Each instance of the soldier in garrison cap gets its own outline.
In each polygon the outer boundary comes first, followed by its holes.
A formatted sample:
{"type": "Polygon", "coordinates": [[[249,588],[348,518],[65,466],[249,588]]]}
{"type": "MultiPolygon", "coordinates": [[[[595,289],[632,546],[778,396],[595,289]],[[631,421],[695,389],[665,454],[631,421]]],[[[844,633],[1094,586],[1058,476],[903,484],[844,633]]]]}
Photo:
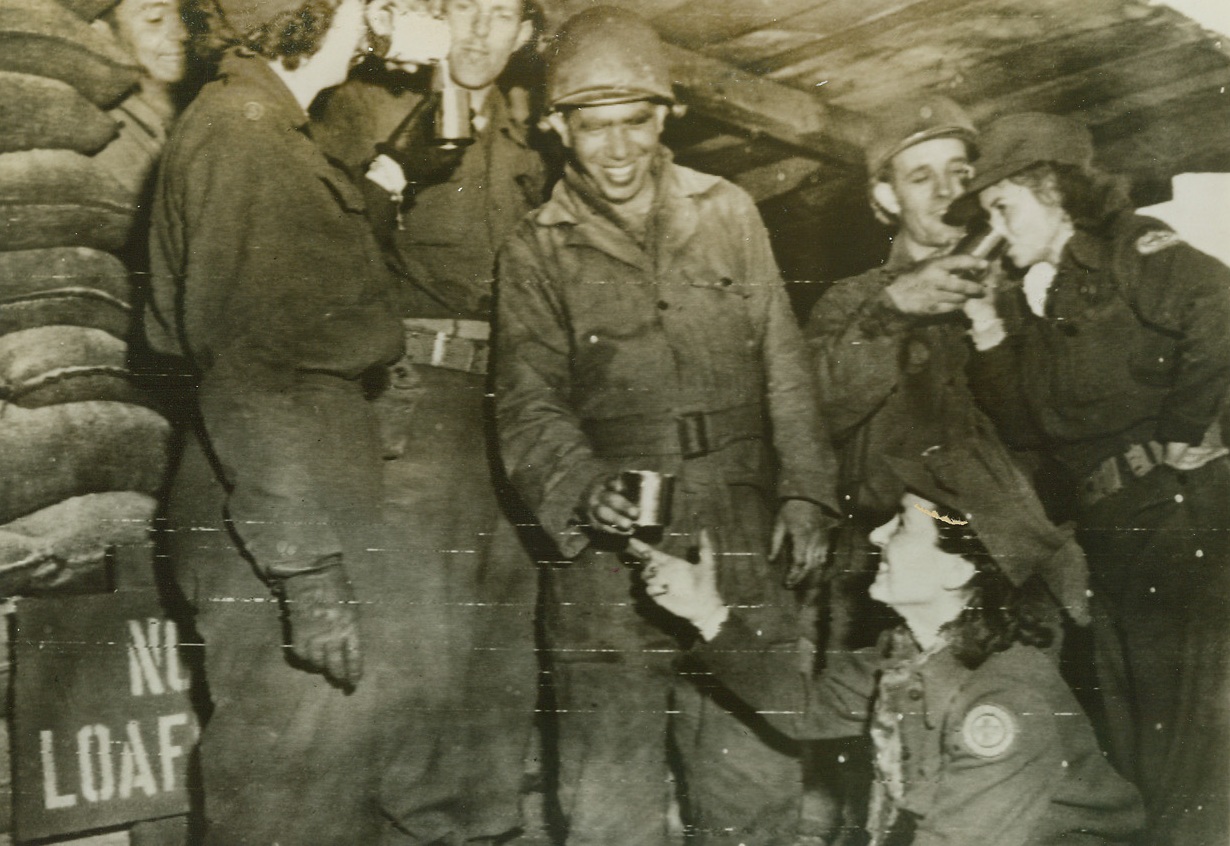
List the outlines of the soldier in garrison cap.
{"type": "Polygon", "coordinates": [[[1166,225],[1134,214],[1120,181],[1092,167],[1094,147],[1088,130],[1069,118],[1046,114],[1018,114],[995,121],[982,135],[976,176],[952,211],[961,217],[981,208],[1008,240],[1007,258],[1027,275],[1003,302],[1006,337],[976,354],[971,373],[1006,439],[1052,456],[1072,494],[1073,512],[1090,564],[1094,604],[1097,679],[1113,763],[1140,786],[1149,810],[1148,844],[1222,844],[1230,827],[1230,774],[1224,755],[1230,744],[1227,673],[1230,638],[1230,468],[1219,425],[1230,384],[1230,269],[1182,242],[1166,225]]]}
{"type": "Polygon", "coordinates": [[[649,604],[621,553],[639,515],[619,477],[625,469],[676,474],[673,518],[662,544],[682,552],[706,528],[738,551],[721,567],[724,582],[777,647],[792,654],[798,633],[795,597],[783,584],[788,564],[816,566],[826,552],[834,466],[817,408],[807,356],[759,215],[750,197],[726,181],[675,165],[659,138],[674,100],[668,59],[651,25],[626,10],[598,6],[570,18],[555,36],[548,67],[549,124],[568,149],[569,165],[547,204],[524,219],[500,252],[495,391],[502,456],[510,477],[568,561],[551,569],[545,622],[559,712],[560,788],[570,844],[667,844],[668,732],[682,760],[686,811],[697,842],[762,844],[788,835],[797,820],[800,771],[786,738],[762,739],[760,718],[728,708],[720,692],[701,677],[675,670],[683,628],[649,604]],[[775,567],[772,547],[789,550],[775,567]]]}
{"type": "Polygon", "coordinates": [[[357,189],[305,133],[308,105],[322,89],[342,83],[353,60],[379,45],[386,60],[407,63],[438,58],[448,47],[444,22],[404,14],[385,0],[222,0],[220,10],[233,46],[222,59],[219,78],[207,84],[179,121],[166,149],[156,193],[151,247],[152,297],[145,332],[154,351],[180,358],[197,387],[191,427],[169,494],[167,548],[204,646],[204,668],[211,707],[200,745],[205,843],[220,846],[248,843],[318,846],[419,842],[393,827],[385,808],[404,799],[407,766],[397,756],[446,681],[437,678],[430,644],[444,623],[437,590],[407,577],[417,564],[389,540],[381,515],[382,459],[372,401],[404,346],[394,284],[383,263],[357,189]]]}
{"type": "Polygon", "coordinates": [[[790,665],[774,665],[761,637],[725,599],[713,578],[714,559],[723,553],[704,540],[696,565],[638,544],[648,593],[663,607],[693,623],[704,641],[694,653],[732,691],[794,737],[823,738],[871,732],[875,777],[866,826],[872,846],[1033,846],[1073,842],[1097,844],[1126,842],[1144,819],[1139,793],[1107,764],[1089,721],[1051,659],[1041,651],[1053,633],[1031,612],[1024,591],[1040,581],[1075,618],[1084,619],[1086,575],[1083,555],[1070,530],[1058,529],[1046,518],[1027,481],[1002,451],[976,443],[928,449],[923,455],[888,462],[904,489],[897,515],[870,535],[881,559],[869,596],[895,611],[904,623],[883,634],[878,645],[834,656],[820,675],[804,685],[790,665]]]}
{"type": "MultiPolygon", "coordinates": [[[[994,427],[978,412],[964,373],[971,350],[971,318],[982,302],[984,287],[966,276],[986,268],[980,259],[948,254],[964,231],[942,220],[948,206],[970,179],[977,132],[960,105],[942,96],[926,96],[890,106],[878,117],[865,151],[871,204],[880,220],[896,227],[886,263],[831,287],[814,306],[804,331],[816,357],[817,382],[840,463],[838,494],[847,523],[838,534],[821,614],[827,625],[820,635],[822,651],[834,652],[869,645],[890,621],[882,606],[869,601],[865,590],[874,569],[874,552],[867,540],[869,532],[896,511],[902,484],[886,463],[890,454],[916,452],[930,444],[977,438],[995,439],[994,427]]],[[[856,822],[864,810],[866,742],[861,738],[816,745],[818,789],[828,799],[820,826],[839,827],[842,804],[847,823],[856,822]]]]}

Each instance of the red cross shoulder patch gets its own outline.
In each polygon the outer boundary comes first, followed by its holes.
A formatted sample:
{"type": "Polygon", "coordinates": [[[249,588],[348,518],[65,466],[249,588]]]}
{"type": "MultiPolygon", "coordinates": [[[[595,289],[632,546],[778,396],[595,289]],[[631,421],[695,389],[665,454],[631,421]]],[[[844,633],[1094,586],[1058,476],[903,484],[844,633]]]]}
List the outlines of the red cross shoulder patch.
{"type": "Polygon", "coordinates": [[[1010,749],[1015,742],[1018,732],[1017,720],[1003,707],[992,704],[982,704],[971,709],[966,715],[962,729],[962,739],[964,744],[974,755],[984,758],[992,758],[1000,756],[1010,749]]]}
{"type": "Polygon", "coordinates": [[[1181,243],[1181,239],[1173,232],[1168,230],[1154,230],[1141,235],[1135,242],[1136,249],[1142,255],[1150,255],[1181,243]]]}

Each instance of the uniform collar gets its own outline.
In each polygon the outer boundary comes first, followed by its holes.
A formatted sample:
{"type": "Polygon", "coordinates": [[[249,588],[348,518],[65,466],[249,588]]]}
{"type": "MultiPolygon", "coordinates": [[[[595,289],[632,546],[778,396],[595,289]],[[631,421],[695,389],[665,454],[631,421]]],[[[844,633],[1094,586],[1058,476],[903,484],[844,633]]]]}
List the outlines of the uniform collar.
{"type": "Polygon", "coordinates": [[[1065,254],[1082,267],[1091,270],[1096,271],[1101,269],[1106,259],[1105,253],[1106,243],[1102,240],[1084,230],[1077,229],[1070,238],[1064,249],[1065,254]]]}
{"type": "Polygon", "coordinates": [[[233,86],[242,104],[242,114],[247,119],[266,123],[274,128],[289,131],[303,130],[310,119],[287,87],[269,66],[267,61],[261,57],[235,50],[225,54],[219,68],[219,74],[228,86],[233,86]]]}
{"type": "Polygon", "coordinates": [[[942,725],[944,716],[968,679],[972,671],[958,661],[951,647],[946,644],[925,654],[918,646],[905,626],[901,626],[884,634],[881,644],[885,672],[908,673],[922,681],[924,718],[928,728],[936,728],[942,725]]]}
{"type": "MultiPolygon", "coordinates": [[[[536,214],[538,225],[567,229],[567,244],[591,247],[627,264],[646,271],[654,269],[655,263],[679,254],[695,232],[699,221],[696,199],[719,184],[721,179],[675,165],[669,151],[664,146],[661,150],[654,207],[651,211],[657,228],[651,237],[652,244],[643,247],[609,215],[604,213],[583,197],[572,183],[580,179],[579,174],[569,165],[569,174],[554,187],[550,201],[536,214]]],[[[666,268],[660,265],[655,268],[662,273],[666,268]]]]}

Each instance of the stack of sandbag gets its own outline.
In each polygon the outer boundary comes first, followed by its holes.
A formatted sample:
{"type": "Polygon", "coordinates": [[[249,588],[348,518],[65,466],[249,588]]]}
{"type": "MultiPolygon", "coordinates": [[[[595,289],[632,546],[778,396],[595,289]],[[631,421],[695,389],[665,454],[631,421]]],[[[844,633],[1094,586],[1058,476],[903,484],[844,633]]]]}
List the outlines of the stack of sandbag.
{"type": "Polygon", "coordinates": [[[4,0],[0,5],[0,596],[55,588],[103,565],[108,548],[145,538],[165,469],[168,423],[145,403],[129,372],[126,340],[133,327],[132,287],[127,267],[112,254],[123,247],[139,199],[93,157],[117,136],[116,123],[106,112],[135,87],[139,72],[105,27],[89,25],[116,0],[4,0]]]}

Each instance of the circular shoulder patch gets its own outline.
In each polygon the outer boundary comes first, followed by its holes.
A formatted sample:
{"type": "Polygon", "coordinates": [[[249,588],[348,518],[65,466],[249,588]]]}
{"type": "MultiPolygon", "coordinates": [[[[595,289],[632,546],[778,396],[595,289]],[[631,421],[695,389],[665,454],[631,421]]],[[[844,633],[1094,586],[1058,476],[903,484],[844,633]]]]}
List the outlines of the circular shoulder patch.
{"type": "Polygon", "coordinates": [[[260,103],[256,101],[247,101],[243,107],[243,116],[250,121],[258,121],[263,117],[264,111],[264,106],[260,103]]]}
{"type": "Polygon", "coordinates": [[[994,704],[982,704],[971,709],[966,715],[962,730],[962,738],[965,745],[972,753],[980,757],[989,758],[997,757],[1007,751],[1015,741],[1018,729],[1015,719],[1006,709],[994,704]]]}

